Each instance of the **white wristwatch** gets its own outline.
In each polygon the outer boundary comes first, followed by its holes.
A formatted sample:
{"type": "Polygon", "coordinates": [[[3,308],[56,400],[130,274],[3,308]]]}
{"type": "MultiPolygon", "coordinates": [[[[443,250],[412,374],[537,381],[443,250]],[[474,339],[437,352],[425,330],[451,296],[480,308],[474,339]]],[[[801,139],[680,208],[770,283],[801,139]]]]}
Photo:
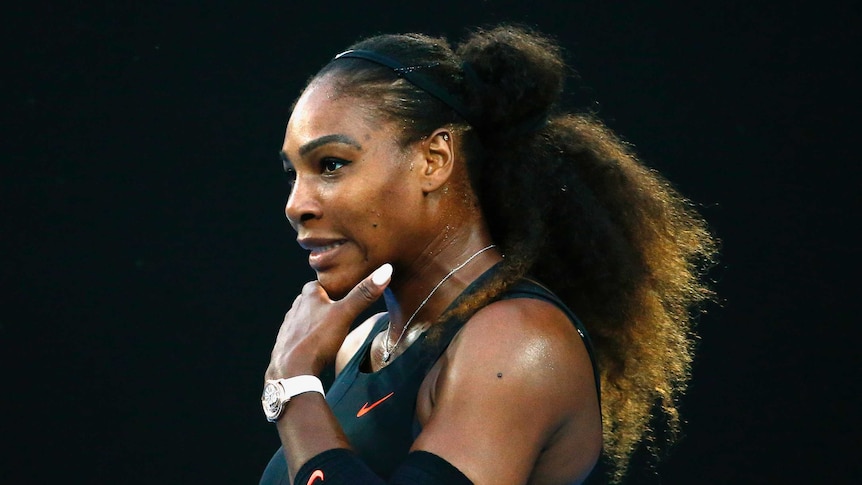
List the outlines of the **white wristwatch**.
{"type": "Polygon", "coordinates": [[[322,383],[318,377],[311,375],[303,375],[284,379],[266,380],[261,399],[264,414],[269,422],[276,422],[282,414],[286,404],[292,398],[297,395],[308,392],[318,392],[322,395],[325,395],[322,383]]]}

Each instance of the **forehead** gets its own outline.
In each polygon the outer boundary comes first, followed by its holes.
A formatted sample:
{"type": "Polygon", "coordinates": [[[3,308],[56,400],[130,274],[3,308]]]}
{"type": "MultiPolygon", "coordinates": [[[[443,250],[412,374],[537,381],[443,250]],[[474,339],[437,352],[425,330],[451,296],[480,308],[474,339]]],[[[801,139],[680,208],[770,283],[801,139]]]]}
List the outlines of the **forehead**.
{"type": "Polygon", "coordinates": [[[375,122],[372,109],[368,100],[339,94],[334,84],[323,79],[314,82],[308,86],[298,100],[288,122],[284,145],[298,146],[319,137],[335,134],[345,134],[360,139],[370,134],[375,128],[380,128],[381,123],[375,122]]]}

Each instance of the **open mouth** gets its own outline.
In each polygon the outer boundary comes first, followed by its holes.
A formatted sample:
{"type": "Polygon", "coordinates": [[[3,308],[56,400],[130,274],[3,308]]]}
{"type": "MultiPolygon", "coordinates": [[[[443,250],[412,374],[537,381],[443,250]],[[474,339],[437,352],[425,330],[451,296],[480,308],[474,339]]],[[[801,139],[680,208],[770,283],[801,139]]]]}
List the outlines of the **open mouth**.
{"type": "Polygon", "coordinates": [[[326,252],[336,248],[344,244],[345,241],[341,240],[343,241],[339,241],[323,246],[315,247],[310,249],[312,255],[318,255],[326,252]]]}

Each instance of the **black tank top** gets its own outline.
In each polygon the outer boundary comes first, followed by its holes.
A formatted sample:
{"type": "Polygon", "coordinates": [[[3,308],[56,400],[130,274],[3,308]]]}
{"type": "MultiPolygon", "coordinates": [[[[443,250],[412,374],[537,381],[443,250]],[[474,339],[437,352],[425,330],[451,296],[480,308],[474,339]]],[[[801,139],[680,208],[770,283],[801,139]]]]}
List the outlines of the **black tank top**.
{"type": "MultiPolygon", "coordinates": [[[[415,415],[418,392],[423,380],[467,319],[451,319],[441,324],[441,330],[431,337],[427,331],[388,365],[373,373],[360,371],[369,357],[372,339],[388,325],[388,316],[384,315],[375,324],[361,347],[338,375],[326,395],[326,399],[349,440],[353,449],[374,472],[386,480],[406,457],[421,428],[415,415]]],[[[503,294],[499,299],[526,298],[539,299],[551,302],[565,312],[583,339],[592,363],[598,392],[599,381],[596,364],[587,332],[575,315],[550,291],[534,281],[525,279],[503,294]]],[[[261,485],[287,484],[287,467],[280,448],[270,462],[261,480],[261,485]]],[[[496,273],[496,266],[487,271],[470,285],[449,307],[453,308],[476,292],[496,273]]]]}

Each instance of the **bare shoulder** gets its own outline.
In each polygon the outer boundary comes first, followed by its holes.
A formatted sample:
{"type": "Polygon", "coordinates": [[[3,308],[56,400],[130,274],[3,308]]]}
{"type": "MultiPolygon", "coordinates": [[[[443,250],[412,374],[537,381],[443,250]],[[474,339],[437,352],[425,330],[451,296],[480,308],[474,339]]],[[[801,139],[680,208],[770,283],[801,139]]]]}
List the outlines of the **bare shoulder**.
{"type": "Polygon", "coordinates": [[[526,483],[549,484],[577,482],[588,473],[597,458],[601,445],[601,423],[591,362],[583,341],[574,325],[560,308],[543,300],[517,298],[492,303],[475,314],[460,331],[429,375],[423,430],[413,446],[442,456],[464,472],[475,483],[526,483]]]}
{"type": "Polygon", "coordinates": [[[353,329],[347,336],[341,346],[336,356],[335,365],[335,371],[337,375],[347,364],[359,349],[372,330],[375,324],[384,313],[382,312],[372,316],[353,329]]]}
{"type": "MultiPolygon", "coordinates": [[[[519,380],[519,384],[544,388],[550,392],[556,389],[565,389],[571,396],[571,384],[579,388],[586,384],[591,391],[594,384],[592,365],[584,343],[574,324],[561,309],[547,301],[528,298],[516,298],[492,303],[475,314],[454,339],[447,352],[449,371],[458,371],[464,366],[475,367],[478,361],[496,379],[519,380]]],[[[596,393],[578,393],[579,395],[596,393]]]]}

